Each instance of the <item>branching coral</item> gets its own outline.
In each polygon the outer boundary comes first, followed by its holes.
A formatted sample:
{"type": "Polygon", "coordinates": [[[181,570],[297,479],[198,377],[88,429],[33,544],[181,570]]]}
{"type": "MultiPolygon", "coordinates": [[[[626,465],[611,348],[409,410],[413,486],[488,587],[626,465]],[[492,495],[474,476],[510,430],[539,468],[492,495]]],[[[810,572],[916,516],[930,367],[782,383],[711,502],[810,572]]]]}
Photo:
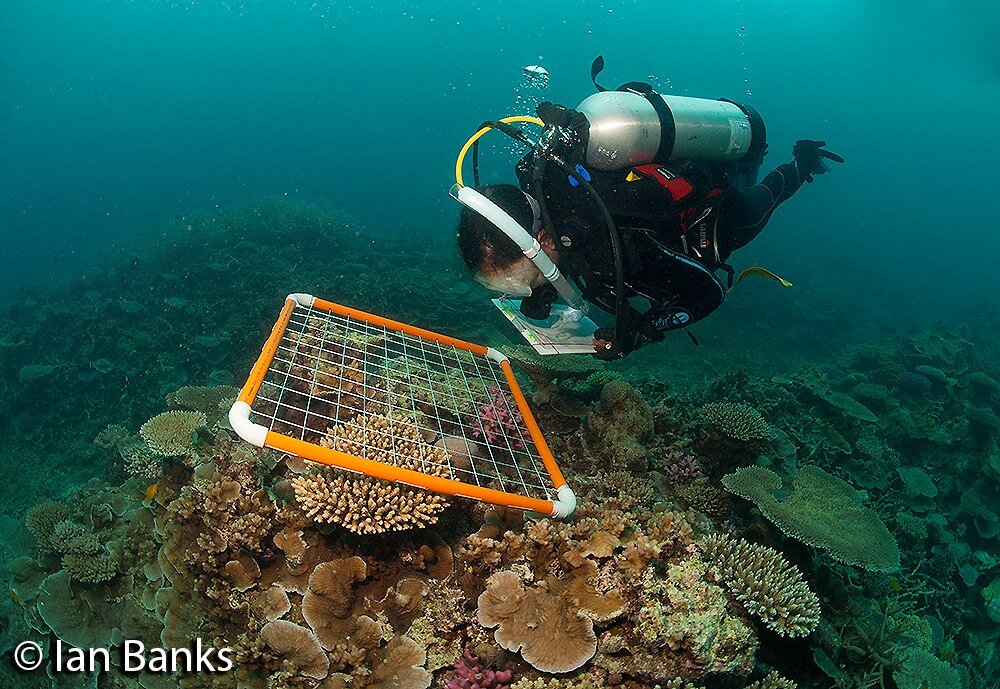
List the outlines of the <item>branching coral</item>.
{"type": "MultiPolygon", "coordinates": [[[[441,495],[399,484],[328,470],[321,474],[298,476],[292,482],[297,500],[307,514],[316,521],[337,523],[354,532],[364,534],[403,530],[433,524],[449,502],[441,495]]],[[[339,451],[440,477],[450,476],[446,450],[426,444],[415,426],[405,420],[373,415],[338,425],[321,444],[339,451]]]]}
{"type": "Polygon", "coordinates": [[[749,405],[729,402],[715,402],[703,406],[699,411],[700,416],[706,421],[711,424],[721,433],[733,439],[746,442],[765,440],[770,437],[770,427],[758,411],[749,405]]]}
{"type": "Polygon", "coordinates": [[[800,572],[776,551],[766,547],[723,536],[709,536],[700,545],[704,553],[716,566],[724,583],[748,612],[758,617],[771,629],[784,636],[806,636],[814,630],[820,619],[819,599],[810,591],[800,572]]]}
{"type": "Polygon", "coordinates": [[[55,534],[56,526],[68,518],[69,512],[65,504],[57,501],[45,501],[29,509],[25,517],[25,523],[28,529],[35,537],[39,550],[43,552],[59,552],[61,545],[55,534]]]}
{"type": "Polygon", "coordinates": [[[790,494],[785,500],[779,500],[773,493],[783,485],[777,474],[761,467],[746,467],[724,477],[723,482],[727,490],[754,503],[766,517],[787,535],[826,551],[838,561],[876,571],[897,569],[900,564],[900,552],[894,538],[875,512],[863,505],[859,493],[844,481],[815,466],[807,465],[800,468],[793,481],[790,494]]]}
{"type": "Polygon", "coordinates": [[[477,438],[484,438],[490,444],[506,439],[515,447],[524,448],[523,431],[523,417],[515,402],[507,397],[499,387],[490,387],[487,392],[491,400],[478,408],[478,424],[473,430],[473,436],[477,438]]]}
{"type": "Polygon", "coordinates": [[[512,672],[508,670],[494,670],[484,666],[479,658],[472,651],[466,650],[461,658],[456,661],[452,675],[445,683],[444,689],[510,689],[509,683],[512,679],[512,672]]]}
{"type": "Polygon", "coordinates": [[[685,485],[689,484],[701,475],[701,471],[696,459],[692,455],[676,451],[666,453],[661,471],[672,485],[685,485]]]}
{"type": "Polygon", "coordinates": [[[160,414],[147,421],[140,429],[140,434],[154,453],[164,456],[180,456],[191,452],[193,441],[193,435],[198,428],[205,426],[207,419],[204,413],[191,411],[168,411],[160,414]]]}

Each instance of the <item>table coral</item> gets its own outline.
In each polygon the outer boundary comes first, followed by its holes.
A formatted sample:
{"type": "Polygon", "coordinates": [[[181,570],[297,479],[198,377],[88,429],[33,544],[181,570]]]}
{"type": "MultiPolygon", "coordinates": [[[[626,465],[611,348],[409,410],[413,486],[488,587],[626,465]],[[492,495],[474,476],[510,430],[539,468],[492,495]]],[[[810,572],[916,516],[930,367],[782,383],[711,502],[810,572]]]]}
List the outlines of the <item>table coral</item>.
{"type": "Polygon", "coordinates": [[[162,413],[148,420],[140,429],[140,434],[154,453],[164,456],[181,456],[187,454],[191,451],[193,442],[193,435],[197,429],[206,426],[207,420],[205,414],[200,412],[175,410],[162,413]]]}
{"type": "Polygon", "coordinates": [[[787,535],[826,552],[837,561],[877,571],[898,569],[900,562],[900,551],[892,535],[875,512],[863,505],[860,494],[843,480],[813,465],[805,465],[800,468],[793,480],[789,497],[780,501],[773,493],[783,485],[778,475],[763,467],[746,467],[724,477],[723,482],[727,490],[754,503],[763,514],[787,535]]]}
{"type": "Polygon", "coordinates": [[[814,630],[820,619],[819,599],[811,591],[798,570],[773,549],[724,536],[710,536],[699,543],[700,547],[717,569],[723,581],[747,612],[759,618],[772,630],[784,636],[806,636],[814,630]]]}

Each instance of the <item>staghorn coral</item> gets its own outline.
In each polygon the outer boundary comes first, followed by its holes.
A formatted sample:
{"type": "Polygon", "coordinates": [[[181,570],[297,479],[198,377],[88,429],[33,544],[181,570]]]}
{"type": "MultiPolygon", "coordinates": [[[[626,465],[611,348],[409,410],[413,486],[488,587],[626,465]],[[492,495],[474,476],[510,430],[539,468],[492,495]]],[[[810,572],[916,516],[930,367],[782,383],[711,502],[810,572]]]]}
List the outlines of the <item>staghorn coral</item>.
{"type": "MultiPolygon", "coordinates": [[[[442,495],[399,484],[328,470],[319,474],[298,476],[292,480],[296,499],[308,516],[319,522],[337,523],[356,533],[365,534],[404,530],[433,524],[449,503],[442,495]]],[[[444,449],[426,444],[415,426],[406,421],[377,414],[336,426],[320,444],[339,451],[440,477],[449,477],[448,456],[444,449]]]]}
{"type": "Polygon", "coordinates": [[[497,628],[493,636],[501,647],[512,652],[520,652],[524,660],[540,671],[551,673],[564,673],[576,670],[592,658],[597,648],[597,640],[591,619],[580,612],[579,607],[573,605],[574,599],[548,591],[556,582],[546,582],[546,586],[526,588],[517,573],[505,570],[493,574],[487,581],[487,588],[478,598],[477,620],[486,628],[497,628]]]}
{"type": "Polygon", "coordinates": [[[191,411],[169,411],[160,414],[147,421],[140,429],[140,434],[153,452],[159,455],[169,457],[186,455],[192,450],[193,435],[197,429],[206,426],[207,418],[204,413],[191,411]]]}
{"type": "Polygon", "coordinates": [[[455,663],[452,675],[444,684],[444,689],[511,689],[512,672],[508,670],[494,670],[484,666],[481,660],[471,651],[467,649],[462,656],[455,663]]]}
{"type": "Polygon", "coordinates": [[[900,552],[894,538],[876,513],[863,505],[859,493],[844,481],[813,465],[805,465],[800,468],[793,480],[789,497],[780,501],[773,493],[782,486],[781,479],[773,472],[762,467],[746,467],[724,477],[723,482],[727,490],[754,503],[766,517],[787,535],[826,552],[837,561],[875,571],[895,570],[900,566],[900,552]]]}
{"type": "Polygon", "coordinates": [[[776,551],[769,548],[719,535],[707,538],[699,544],[706,556],[713,562],[726,586],[749,613],[759,618],[772,630],[784,636],[806,636],[814,630],[820,619],[819,599],[810,591],[800,572],[776,551]]]}
{"type": "Polygon", "coordinates": [[[767,440],[770,436],[770,427],[758,411],[749,405],[737,403],[723,402],[705,404],[699,411],[701,418],[711,424],[721,433],[730,438],[745,442],[767,440]]]}

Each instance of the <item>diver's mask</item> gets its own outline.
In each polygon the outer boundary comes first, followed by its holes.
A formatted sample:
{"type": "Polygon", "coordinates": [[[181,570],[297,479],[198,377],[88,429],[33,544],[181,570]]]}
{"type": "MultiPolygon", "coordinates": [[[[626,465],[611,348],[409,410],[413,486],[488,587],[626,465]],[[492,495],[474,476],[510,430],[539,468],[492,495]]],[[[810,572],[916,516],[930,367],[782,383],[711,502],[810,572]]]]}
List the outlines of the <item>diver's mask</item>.
{"type": "MultiPolygon", "coordinates": [[[[477,281],[491,289],[517,297],[529,297],[533,292],[531,285],[538,282],[536,268],[544,279],[566,303],[567,307],[562,316],[565,320],[575,322],[585,317],[589,305],[569,282],[551,259],[543,250],[537,239],[541,221],[541,209],[537,200],[528,194],[523,194],[532,211],[532,226],[530,230],[522,226],[495,203],[483,195],[474,187],[463,184],[462,163],[467,152],[477,146],[478,140],[485,134],[495,128],[525,143],[533,144],[516,129],[504,126],[517,122],[529,122],[541,126],[545,125],[539,118],[527,116],[513,116],[483,125],[463,146],[456,161],[456,183],[449,192],[452,197],[493,224],[513,241],[534,267],[531,271],[531,276],[506,274],[486,276],[480,274],[475,277],[477,281]]],[[[478,185],[478,174],[474,159],[474,177],[478,185]]]]}
{"type": "MultiPolygon", "coordinates": [[[[488,289],[510,297],[525,298],[530,297],[533,290],[532,285],[538,278],[538,269],[531,261],[518,260],[513,264],[488,276],[481,271],[476,272],[475,280],[488,289]]],[[[530,234],[531,238],[537,240],[540,227],[540,209],[536,200],[527,193],[522,192],[532,212],[532,224],[530,234]]]]}

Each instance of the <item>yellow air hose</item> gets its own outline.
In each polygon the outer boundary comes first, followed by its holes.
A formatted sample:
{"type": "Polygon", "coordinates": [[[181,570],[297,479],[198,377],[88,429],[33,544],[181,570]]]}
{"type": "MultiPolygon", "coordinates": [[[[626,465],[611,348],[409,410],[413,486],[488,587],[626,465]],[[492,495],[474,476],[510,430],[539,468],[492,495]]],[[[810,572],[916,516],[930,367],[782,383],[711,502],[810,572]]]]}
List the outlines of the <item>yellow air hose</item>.
{"type": "MultiPolygon", "coordinates": [[[[462,168],[465,156],[474,143],[494,127],[486,126],[479,130],[469,138],[460,151],[456,163],[456,180],[458,187],[464,186],[462,174],[462,168]]],[[[532,116],[522,115],[506,117],[499,120],[500,122],[505,123],[525,122],[535,124],[539,126],[544,126],[544,123],[539,118],[532,116]]]]}

